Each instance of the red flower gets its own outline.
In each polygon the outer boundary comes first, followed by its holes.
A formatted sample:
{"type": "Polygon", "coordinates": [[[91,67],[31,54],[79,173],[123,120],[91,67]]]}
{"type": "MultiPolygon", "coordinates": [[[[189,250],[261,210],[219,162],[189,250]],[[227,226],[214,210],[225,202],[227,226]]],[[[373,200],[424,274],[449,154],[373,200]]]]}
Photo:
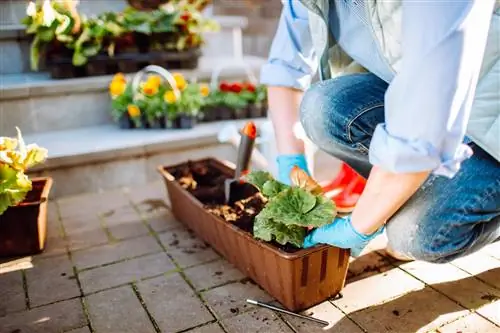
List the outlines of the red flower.
{"type": "Polygon", "coordinates": [[[248,91],[253,93],[254,91],[255,93],[256,89],[255,85],[252,84],[247,82],[247,83],[244,84],[244,89],[248,91]]]}
{"type": "Polygon", "coordinates": [[[191,14],[189,12],[185,12],[180,16],[181,20],[182,20],[186,22],[191,18],[191,14]]]}
{"type": "Polygon", "coordinates": [[[231,91],[236,93],[240,93],[243,89],[243,88],[242,84],[238,83],[233,83],[230,88],[231,91]]]}
{"type": "Polygon", "coordinates": [[[221,82],[219,86],[219,90],[221,90],[223,92],[229,92],[231,87],[231,85],[226,82],[221,82]]]}

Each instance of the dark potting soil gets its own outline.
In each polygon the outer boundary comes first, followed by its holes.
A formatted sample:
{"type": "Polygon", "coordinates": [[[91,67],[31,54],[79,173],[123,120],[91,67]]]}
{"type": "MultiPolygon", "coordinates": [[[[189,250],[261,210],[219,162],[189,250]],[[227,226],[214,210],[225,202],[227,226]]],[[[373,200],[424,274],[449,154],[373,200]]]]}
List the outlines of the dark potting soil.
{"type": "MultiPolygon", "coordinates": [[[[224,182],[229,177],[219,170],[201,162],[195,162],[189,161],[186,163],[169,171],[179,183],[184,188],[204,204],[207,211],[235,225],[242,230],[247,232],[253,235],[253,229],[254,217],[259,214],[265,205],[266,199],[259,193],[242,200],[236,202],[232,207],[225,204],[224,182]]],[[[281,250],[291,254],[301,249],[289,244],[284,245],[274,242],[272,244],[281,250]]]]}

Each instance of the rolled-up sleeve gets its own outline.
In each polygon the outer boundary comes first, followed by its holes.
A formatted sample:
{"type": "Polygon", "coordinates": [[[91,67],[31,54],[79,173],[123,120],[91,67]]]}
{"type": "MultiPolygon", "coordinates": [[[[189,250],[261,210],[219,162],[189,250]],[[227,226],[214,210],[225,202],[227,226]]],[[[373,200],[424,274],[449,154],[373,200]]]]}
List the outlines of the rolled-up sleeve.
{"type": "Polygon", "coordinates": [[[290,87],[305,91],[311,84],[312,78],[317,70],[318,62],[313,46],[308,23],[308,14],[307,9],[298,1],[288,0],[283,2],[283,7],[277,30],[272,43],[267,63],[262,67],[260,78],[261,83],[269,86],[279,86],[290,87]]]}
{"type": "Polygon", "coordinates": [[[457,1],[403,1],[402,36],[402,52],[403,56],[400,70],[390,84],[385,97],[385,123],[377,125],[370,147],[369,157],[372,164],[395,173],[431,171],[435,174],[452,178],[459,169],[461,163],[472,155],[470,147],[464,144],[464,139],[480,71],[492,13],[495,0],[457,1]]]}

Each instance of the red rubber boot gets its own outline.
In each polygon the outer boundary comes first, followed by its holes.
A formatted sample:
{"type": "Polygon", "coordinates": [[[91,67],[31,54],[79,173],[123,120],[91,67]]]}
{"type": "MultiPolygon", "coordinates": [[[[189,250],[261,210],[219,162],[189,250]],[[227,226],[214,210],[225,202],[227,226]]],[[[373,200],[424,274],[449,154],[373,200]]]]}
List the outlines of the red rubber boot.
{"type": "Polygon", "coordinates": [[[338,212],[343,213],[348,213],[352,212],[359,198],[363,191],[366,184],[366,180],[345,163],[342,163],[340,172],[333,181],[323,186],[323,190],[326,196],[332,199],[336,204],[338,212]]]}

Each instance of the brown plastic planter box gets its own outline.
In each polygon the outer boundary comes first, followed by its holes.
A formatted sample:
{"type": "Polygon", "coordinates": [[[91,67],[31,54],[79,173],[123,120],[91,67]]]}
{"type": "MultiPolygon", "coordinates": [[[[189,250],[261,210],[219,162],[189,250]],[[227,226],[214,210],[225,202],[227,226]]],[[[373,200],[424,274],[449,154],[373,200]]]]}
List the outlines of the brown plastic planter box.
{"type": "MultiPolygon", "coordinates": [[[[291,253],[285,252],[268,243],[254,239],[252,235],[208,212],[204,208],[202,203],[179,185],[169,171],[179,165],[161,166],[157,168],[164,179],[171,203],[172,212],[177,219],[195,232],[202,239],[208,243],[225,258],[258,284],[290,311],[300,311],[322,302],[338,294],[344,286],[348,265],[349,251],[329,246],[320,246],[291,253]]],[[[234,169],[216,159],[204,159],[212,166],[220,170],[229,177],[234,174],[234,169]]]]}
{"type": "Polygon", "coordinates": [[[32,178],[32,189],[27,195],[26,199],[20,204],[16,206],[10,207],[0,216],[0,257],[6,257],[28,255],[32,255],[42,252],[45,246],[46,240],[48,197],[53,181],[51,177],[32,178]]]}

